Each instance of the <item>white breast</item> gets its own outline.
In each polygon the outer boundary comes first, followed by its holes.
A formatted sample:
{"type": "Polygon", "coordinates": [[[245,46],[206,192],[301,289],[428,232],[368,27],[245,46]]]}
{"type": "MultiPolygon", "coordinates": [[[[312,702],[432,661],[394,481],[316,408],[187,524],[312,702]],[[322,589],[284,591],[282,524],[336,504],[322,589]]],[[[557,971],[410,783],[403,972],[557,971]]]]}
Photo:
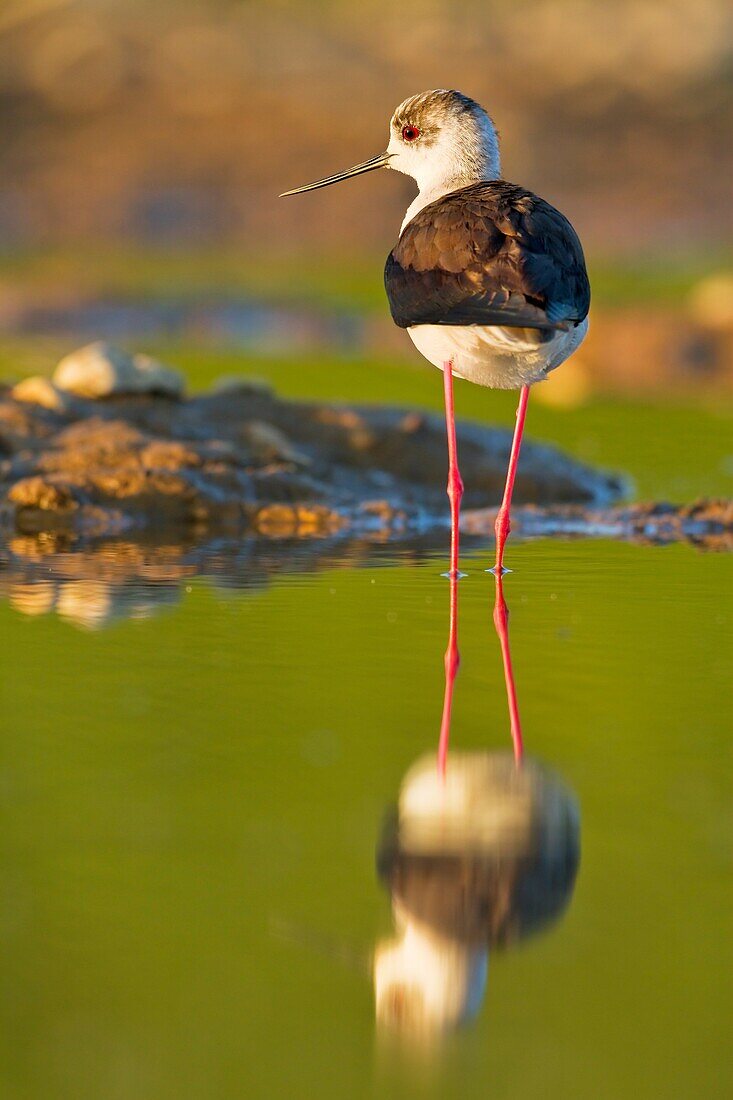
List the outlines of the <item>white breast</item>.
{"type": "Polygon", "coordinates": [[[486,387],[501,389],[513,389],[539,381],[568,358],[582,342],[588,330],[588,319],[569,331],[559,331],[548,341],[541,343],[527,339],[527,330],[489,326],[422,325],[410,327],[407,331],[418,350],[432,364],[442,369],[446,361],[452,361],[455,375],[486,387]]]}

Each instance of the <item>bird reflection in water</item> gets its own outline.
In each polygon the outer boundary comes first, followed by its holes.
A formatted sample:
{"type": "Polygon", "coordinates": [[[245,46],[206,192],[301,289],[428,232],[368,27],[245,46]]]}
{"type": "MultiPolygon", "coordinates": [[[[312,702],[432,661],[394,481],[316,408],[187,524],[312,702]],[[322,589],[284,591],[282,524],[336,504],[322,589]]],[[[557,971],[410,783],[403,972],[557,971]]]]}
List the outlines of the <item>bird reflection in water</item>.
{"type": "Polygon", "coordinates": [[[445,693],[437,760],[432,752],[416,761],[403,779],[396,808],[385,823],[377,854],[378,874],[391,893],[396,935],[376,947],[373,970],[377,1021],[386,1029],[421,1037],[452,1029],[476,1016],[485,994],[490,951],[509,947],[558,918],[570,901],[579,861],[579,818],[576,800],[557,775],[524,754],[508,637],[508,615],[500,577],[496,578],[494,621],[502,653],[513,751],[448,752],[454,684],[459,666],[457,579],[451,579],[449,640],[445,658],[445,693]]]}

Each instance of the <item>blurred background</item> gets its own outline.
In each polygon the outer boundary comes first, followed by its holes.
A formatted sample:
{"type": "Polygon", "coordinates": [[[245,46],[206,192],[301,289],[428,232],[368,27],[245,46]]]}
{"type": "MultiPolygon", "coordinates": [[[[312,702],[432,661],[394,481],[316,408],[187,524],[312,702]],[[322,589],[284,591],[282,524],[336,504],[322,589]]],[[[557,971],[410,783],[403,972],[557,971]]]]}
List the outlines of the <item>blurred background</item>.
{"type": "MultiPolygon", "coordinates": [[[[719,390],[733,379],[733,284],[730,255],[733,108],[732,13],[729,0],[528,0],[521,4],[465,0],[459,7],[439,0],[340,0],[311,4],[290,0],[6,0],[0,9],[0,253],[0,372],[7,377],[52,367],[54,356],[87,337],[177,342],[258,355],[335,351],[415,360],[416,354],[390,322],[381,284],[381,269],[413,190],[412,181],[387,172],[300,199],[278,200],[278,192],[376,154],[385,146],[389,116],[403,97],[428,87],[458,87],[486,105],[503,136],[503,174],[542,194],[570,216],[586,246],[595,294],[592,334],[575,369],[542,389],[546,401],[579,402],[591,389],[664,392],[668,387],[719,390]]],[[[192,380],[208,382],[209,370],[201,365],[192,380]]]]}

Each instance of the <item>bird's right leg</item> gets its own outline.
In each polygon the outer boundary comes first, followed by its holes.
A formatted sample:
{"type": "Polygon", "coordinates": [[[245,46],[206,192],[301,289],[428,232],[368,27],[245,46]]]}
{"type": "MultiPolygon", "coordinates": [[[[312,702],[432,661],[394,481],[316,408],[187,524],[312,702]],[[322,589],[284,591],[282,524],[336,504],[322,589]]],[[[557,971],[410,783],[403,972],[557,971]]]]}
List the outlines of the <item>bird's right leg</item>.
{"type": "Polygon", "coordinates": [[[449,465],[447,491],[450,503],[451,521],[451,544],[449,577],[458,578],[462,575],[459,570],[459,535],[460,505],[464,488],[458,464],[453,393],[453,362],[449,360],[443,363],[444,393],[449,465]]]}

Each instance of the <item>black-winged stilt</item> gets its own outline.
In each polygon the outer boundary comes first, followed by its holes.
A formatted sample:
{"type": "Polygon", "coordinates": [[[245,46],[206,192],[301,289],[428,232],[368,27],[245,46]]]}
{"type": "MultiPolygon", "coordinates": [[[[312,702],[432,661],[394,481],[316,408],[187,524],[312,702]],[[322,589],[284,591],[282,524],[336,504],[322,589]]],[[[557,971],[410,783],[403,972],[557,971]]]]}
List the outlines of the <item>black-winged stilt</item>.
{"type": "Polygon", "coordinates": [[[451,508],[451,576],[459,576],[459,515],[463,486],[457,460],[453,396],[453,375],[492,388],[521,390],[503,497],[496,519],[496,559],[493,572],[502,574],[504,547],[510,528],[510,507],[530,387],[567,359],[586,336],[590,291],[581,244],[570,222],[550,204],[524,188],[501,179],[497,130],[484,108],[456,90],[432,90],[406,99],[396,110],[390,122],[390,140],[385,152],[348,170],[284,193],[289,196],[318,188],[379,168],[389,168],[414,177],[419,189],[403,220],[400,238],[386,261],[385,284],[394,323],[406,329],[420,353],[443,371],[449,458],[448,492],[451,508]]]}

